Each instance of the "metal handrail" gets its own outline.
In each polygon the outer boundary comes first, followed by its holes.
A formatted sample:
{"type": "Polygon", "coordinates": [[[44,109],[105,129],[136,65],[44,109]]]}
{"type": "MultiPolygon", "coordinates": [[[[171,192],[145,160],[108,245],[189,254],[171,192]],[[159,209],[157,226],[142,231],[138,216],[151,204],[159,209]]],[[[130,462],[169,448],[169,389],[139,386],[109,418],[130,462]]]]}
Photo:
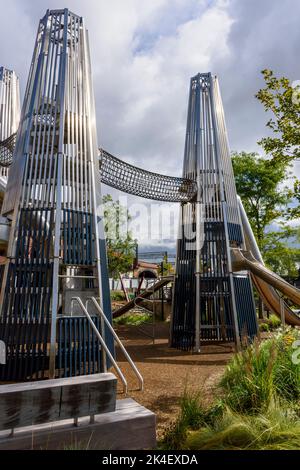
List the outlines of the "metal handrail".
{"type": "Polygon", "coordinates": [[[115,360],[106,344],[101,335],[99,331],[88,312],[84,305],[82,301],[79,297],[73,297],[72,300],[77,301],[88,320],[95,333],[106,353],[111,361],[117,372],[122,382],[124,387],[124,391],[125,395],[126,395],[128,391],[128,387],[127,382],[123,374],[115,360]]]}
{"type": "Polygon", "coordinates": [[[90,298],[97,309],[109,330],[112,334],[126,358],[133,371],[138,379],[140,386],[140,390],[142,391],[144,387],[144,380],[142,376],[131,358],[123,344],[115,331],[108,320],[99,304],[94,296],[90,298]]]}

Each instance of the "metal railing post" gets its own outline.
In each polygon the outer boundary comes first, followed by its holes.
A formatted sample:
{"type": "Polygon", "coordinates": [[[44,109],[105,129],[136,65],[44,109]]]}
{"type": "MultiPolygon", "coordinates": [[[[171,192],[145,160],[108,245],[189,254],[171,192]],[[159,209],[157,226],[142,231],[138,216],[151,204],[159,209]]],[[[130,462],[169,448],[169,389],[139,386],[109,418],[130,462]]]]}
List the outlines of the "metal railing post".
{"type": "Polygon", "coordinates": [[[135,365],[123,344],[115,331],[106,317],[102,309],[99,304],[95,298],[96,297],[91,297],[91,299],[94,304],[96,308],[100,314],[106,325],[112,334],[117,343],[121,349],[131,367],[139,381],[140,385],[140,389],[143,390],[144,385],[144,381],[142,376],[135,365]]]}
{"type": "Polygon", "coordinates": [[[106,344],[101,335],[99,331],[88,312],[84,305],[82,301],[79,297],[74,297],[73,299],[77,301],[82,310],[86,316],[89,322],[95,333],[107,355],[111,361],[117,372],[122,382],[124,387],[124,391],[125,395],[126,395],[128,391],[128,387],[127,382],[123,374],[115,360],[106,344]]]}

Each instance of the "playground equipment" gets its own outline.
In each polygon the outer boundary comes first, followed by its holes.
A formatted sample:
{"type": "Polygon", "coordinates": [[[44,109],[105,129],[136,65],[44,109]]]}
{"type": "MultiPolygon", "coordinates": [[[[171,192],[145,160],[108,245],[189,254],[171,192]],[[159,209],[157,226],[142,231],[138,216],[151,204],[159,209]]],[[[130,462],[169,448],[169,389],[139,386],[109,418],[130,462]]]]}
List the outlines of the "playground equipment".
{"type": "MultiPolygon", "coordinates": [[[[0,142],[6,141],[6,147],[2,149],[1,154],[0,183],[0,204],[1,204],[6,187],[8,172],[8,167],[11,161],[11,155],[15,145],[15,139],[14,137],[18,127],[20,118],[20,105],[19,80],[15,72],[0,66],[0,142]]],[[[0,255],[4,255],[6,251],[6,247],[9,234],[9,227],[4,218],[0,217],[0,255]]]]}
{"type": "MultiPolygon", "coordinates": [[[[106,357],[93,333],[100,330],[113,359],[113,338],[109,327],[111,317],[102,216],[99,211],[101,182],[129,193],[152,199],[181,203],[171,330],[171,347],[200,350],[200,341],[235,341],[238,346],[243,334],[251,338],[258,333],[251,278],[269,309],[280,315],[284,311],[287,323],[300,324],[300,320],[276,293],[280,290],[295,302],[300,303],[299,292],[264,267],[245,214],[237,197],[230,157],[223,108],[217,78],[209,74],[199,74],[191,78],[183,174],[182,178],[161,175],[137,168],[98,148],[95,128],[94,105],[87,36],[82,19],[65,9],[48,12],[40,24],[18,132],[0,142],[0,165],[7,168],[12,161],[2,211],[11,225],[8,247],[8,262],[5,269],[1,295],[1,336],[8,345],[8,366],[2,378],[18,376],[23,379],[43,375],[48,370],[51,377],[93,373],[105,370],[106,357]],[[106,326],[100,321],[94,301],[87,317],[86,312],[91,298],[95,298],[107,318],[106,326]],[[50,341],[50,355],[46,348],[50,341]]],[[[148,291],[114,313],[118,316],[149,297],[166,282],[170,282],[169,278],[157,282],[148,291]]]]}
{"type": "MultiPolygon", "coordinates": [[[[0,68],[0,141],[6,141],[8,148],[10,144],[10,151],[13,150],[14,144],[14,136],[19,126],[20,114],[20,103],[19,84],[19,80],[15,72],[7,69],[2,66],[0,68]]],[[[5,158],[2,164],[2,166],[5,166],[5,158]]],[[[7,166],[9,166],[8,162],[7,166]]]]}
{"type": "Polygon", "coordinates": [[[174,276],[164,276],[160,278],[155,282],[148,288],[147,288],[135,298],[131,300],[113,312],[113,318],[117,318],[130,310],[136,306],[141,305],[145,299],[149,299],[153,294],[161,289],[165,286],[174,281],[174,276]]]}
{"type": "MultiPolygon", "coordinates": [[[[96,180],[98,173],[98,151],[88,38],[83,19],[66,9],[48,11],[40,21],[17,134],[15,140],[14,156],[10,169],[1,212],[11,223],[0,301],[1,309],[0,336],[6,347],[6,363],[0,366],[0,380],[21,380],[64,377],[103,372],[112,364],[119,373],[114,357],[114,333],[110,326],[111,314],[105,243],[103,231],[100,184],[96,180]],[[105,319],[98,312],[105,312],[105,319]]],[[[7,166],[12,138],[4,138],[3,164],[7,166]]]]}

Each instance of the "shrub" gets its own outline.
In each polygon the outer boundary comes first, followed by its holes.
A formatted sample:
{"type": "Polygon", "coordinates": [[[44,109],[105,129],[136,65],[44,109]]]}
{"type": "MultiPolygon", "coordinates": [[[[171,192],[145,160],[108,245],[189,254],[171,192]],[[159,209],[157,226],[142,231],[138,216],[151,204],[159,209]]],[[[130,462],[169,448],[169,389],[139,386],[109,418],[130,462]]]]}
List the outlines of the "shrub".
{"type": "Polygon", "coordinates": [[[272,378],[271,371],[275,357],[275,349],[271,342],[265,342],[263,347],[259,347],[259,343],[256,339],[254,343],[245,350],[235,355],[228,365],[220,382],[220,386],[225,395],[224,400],[233,410],[244,412],[248,410],[258,410],[264,403],[268,403],[273,393],[272,378]]]}
{"type": "Polygon", "coordinates": [[[277,396],[285,400],[297,400],[300,395],[300,364],[293,364],[292,357],[293,350],[292,343],[300,336],[297,330],[288,329],[278,333],[276,337],[267,340],[260,343],[257,340],[245,350],[235,355],[229,363],[221,380],[220,385],[221,389],[225,396],[224,400],[233,410],[241,412],[257,412],[262,408],[267,407],[272,397],[277,396]]]}
{"type": "Polygon", "coordinates": [[[280,327],[281,325],[281,321],[279,317],[274,314],[271,314],[268,320],[268,323],[271,330],[274,330],[280,327]]]}
{"type": "Polygon", "coordinates": [[[266,323],[263,322],[259,324],[259,330],[262,332],[269,332],[270,330],[269,325],[270,324],[266,323]]]}
{"type": "Polygon", "coordinates": [[[111,291],[110,294],[111,300],[114,301],[121,301],[125,300],[125,295],[123,291],[111,291]]]}

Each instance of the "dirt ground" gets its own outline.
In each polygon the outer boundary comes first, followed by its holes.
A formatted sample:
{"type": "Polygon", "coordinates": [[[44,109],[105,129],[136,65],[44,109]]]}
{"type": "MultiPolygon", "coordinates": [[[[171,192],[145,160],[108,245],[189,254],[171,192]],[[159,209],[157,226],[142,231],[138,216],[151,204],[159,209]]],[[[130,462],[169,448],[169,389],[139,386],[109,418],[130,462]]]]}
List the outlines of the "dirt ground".
{"type": "MultiPolygon", "coordinates": [[[[233,345],[227,344],[220,345],[214,344],[201,346],[201,352],[197,354],[175,350],[168,347],[168,340],[169,328],[167,323],[157,323],[155,329],[155,344],[153,345],[152,339],[144,335],[138,327],[126,326],[118,326],[116,330],[127,350],[144,378],[144,392],[137,391],[137,381],[124,358],[117,349],[117,356],[118,362],[129,383],[129,396],[155,413],[157,417],[157,434],[160,439],[165,429],[174,421],[179,410],[179,400],[185,387],[194,390],[201,390],[206,401],[211,400],[214,388],[233,352],[233,345]]],[[[152,327],[144,324],[141,328],[148,333],[152,333],[152,327]]]]}

